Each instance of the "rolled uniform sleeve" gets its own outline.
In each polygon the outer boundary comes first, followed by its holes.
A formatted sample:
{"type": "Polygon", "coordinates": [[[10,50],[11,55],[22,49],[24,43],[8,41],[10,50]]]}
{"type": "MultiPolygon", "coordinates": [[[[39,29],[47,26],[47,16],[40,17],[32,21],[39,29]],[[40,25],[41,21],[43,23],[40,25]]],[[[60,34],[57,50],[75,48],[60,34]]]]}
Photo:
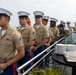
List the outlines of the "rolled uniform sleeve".
{"type": "Polygon", "coordinates": [[[34,28],[32,27],[31,26],[29,37],[29,41],[35,40],[36,38],[36,32],[34,28]]]}
{"type": "Polygon", "coordinates": [[[54,37],[53,33],[52,32],[50,28],[49,30],[49,37],[54,37]]]}
{"type": "Polygon", "coordinates": [[[16,31],[17,32],[14,32],[13,36],[14,34],[13,40],[14,38],[14,43],[17,49],[18,48],[24,46],[22,37],[20,33],[16,31]]]}
{"type": "Polygon", "coordinates": [[[46,39],[44,38],[49,38],[49,31],[47,27],[44,27],[44,34],[43,38],[46,39]]]}
{"type": "Polygon", "coordinates": [[[59,30],[60,29],[56,28],[57,32],[57,36],[61,35],[60,34],[59,30]]]}

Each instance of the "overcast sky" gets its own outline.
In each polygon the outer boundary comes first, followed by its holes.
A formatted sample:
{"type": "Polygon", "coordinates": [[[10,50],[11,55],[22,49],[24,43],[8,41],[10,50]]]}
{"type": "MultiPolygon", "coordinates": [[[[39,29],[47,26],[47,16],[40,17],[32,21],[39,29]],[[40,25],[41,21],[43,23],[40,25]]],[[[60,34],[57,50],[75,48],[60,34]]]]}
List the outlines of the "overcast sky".
{"type": "Polygon", "coordinates": [[[19,25],[18,21],[18,17],[17,12],[20,10],[29,12],[31,15],[29,16],[31,19],[33,25],[34,23],[34,18],[33,11],[38,10],[40,10],[44,12],[46,16],[47,14],[48,16],[57,18],[59,21],[62,20],[67,21],[71,21],[73,26],[75,24],[73,24],[76,20],[76,0],[0,0],[0,7],[5,8],[9,10],[13,13],[13,17],[12,15],[10,23],[13,28],[17,27],[19,25]]]}

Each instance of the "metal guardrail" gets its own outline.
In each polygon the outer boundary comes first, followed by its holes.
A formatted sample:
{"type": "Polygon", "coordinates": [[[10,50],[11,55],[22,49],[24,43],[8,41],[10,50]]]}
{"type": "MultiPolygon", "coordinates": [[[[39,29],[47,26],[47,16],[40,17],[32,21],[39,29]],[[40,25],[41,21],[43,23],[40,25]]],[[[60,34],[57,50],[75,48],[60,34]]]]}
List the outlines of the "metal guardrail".
{"type": "MultiPolygon", "coordinates": [[[[17,67],[17,72],[20,73],[20,71],[24,68],[31,62],[38,58],[40,55],[44,54],[47,50],[51,48],[61,41],[65,39],[67,37],[63,37],[57,41],[46,49],[40,53],[30,60],[18,68],[17,67]]],[[[32,66],[25,72],[21,75],[25,75],[27,73],[34,67],[42,60],[50,53],[55,49],[53,49],[51,50],[45,55],[43,56],[45,57],[43,57],[32,66]]]]}
{"type": "Polygon", "coordinates": [[[26,71],[21,75],[24,75],[26,74],[34,67],[42,60],[49,54],[54,50],[54,48],[51,50],[45,55],[38,61],[33,65],[26,71]]]}

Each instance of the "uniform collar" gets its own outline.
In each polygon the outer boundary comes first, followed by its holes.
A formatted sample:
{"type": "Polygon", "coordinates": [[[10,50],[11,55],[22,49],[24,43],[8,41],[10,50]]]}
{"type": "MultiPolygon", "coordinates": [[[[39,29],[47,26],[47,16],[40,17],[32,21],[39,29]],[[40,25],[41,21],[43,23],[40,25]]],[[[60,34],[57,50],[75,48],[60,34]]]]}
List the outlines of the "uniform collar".
{"type": "Polygon", "coordinates": [[[20,27],[20,29],[18,30],[22,31],[26,29],[28,29],[29,25],[28,24],[24,27],[20,27]]]}
{"type": "Polygon", "coordinates": [[[41,23],[40,28],[43,28],[44,25],[42,24],[41,23]]]}
{"type": "Polygon", "coordinates": [[[51,29],[55,29],[57,27],[50,27],[51,29]]]}
{"type": "MultiPolygon", "coordinates": [[[[6,30],[5,34],[3,35],[7,34],[11,34],[11,30],[10,32],[11,28],[10,25],[6,30]]],[[[2,31],[1,29],[0,32],[2,31]]]]}
{"type": "Polygon", "coordinates": [[[11,30],[10,32],[11,28],[10,26],[9,26],[5,33],[6,34],[11,34],[11,30]]]}
{"type": "MultiPolygon", "coordinates": [[[[43,24],[39,25],[39,26],[38,30],[40,28],[43,28],[43,24]]],[[[37,25],[36,24],[35,27],[37,30],[37,25]]]]}
{"type": "Polygon", "coordinates": [[[3,36],[2,35],[2,30],[0,30],[0,35],[2,38],[4,36],[7,34],[11,34],[12,30],[11,32],[12,27],[11,29],[10,25],[6,31],[3,36]]]}
{"type": "Polygon", "coordinates": [[[24,28],[25,28],[29,26],[27,23],[25,27],[21,27],[24,28]]]}

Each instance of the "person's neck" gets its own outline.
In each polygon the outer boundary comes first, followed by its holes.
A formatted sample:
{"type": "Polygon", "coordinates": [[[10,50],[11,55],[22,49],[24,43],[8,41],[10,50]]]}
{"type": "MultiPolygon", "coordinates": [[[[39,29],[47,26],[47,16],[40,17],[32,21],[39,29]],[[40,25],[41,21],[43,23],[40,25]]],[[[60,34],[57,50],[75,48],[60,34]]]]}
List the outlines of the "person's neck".
{"type": "Polygon", "coordinates": [[[42,23],[35,23],[38,25],[42,25],[42,23]]]}
{"type": "Polygon", "coordinates": [[[47,24],[44,25],[47,26],[47,24]]]}
{"type": "Polygon", "coordinates": [[[55,26],[49,26],[52,27],[57,27],[55,26]]]}
{"type": "Polygon", "coordinates": [[[7,25],[4,25],[0,28],[3,30],[7,30],[9,26],[9,24],[5,24],[7,25]]]}
{"type": "Polygon", "coordinates": [[[25,24],[20,27],[26,27],[27,25],[27,23],[25,23],[25,24]]]}

